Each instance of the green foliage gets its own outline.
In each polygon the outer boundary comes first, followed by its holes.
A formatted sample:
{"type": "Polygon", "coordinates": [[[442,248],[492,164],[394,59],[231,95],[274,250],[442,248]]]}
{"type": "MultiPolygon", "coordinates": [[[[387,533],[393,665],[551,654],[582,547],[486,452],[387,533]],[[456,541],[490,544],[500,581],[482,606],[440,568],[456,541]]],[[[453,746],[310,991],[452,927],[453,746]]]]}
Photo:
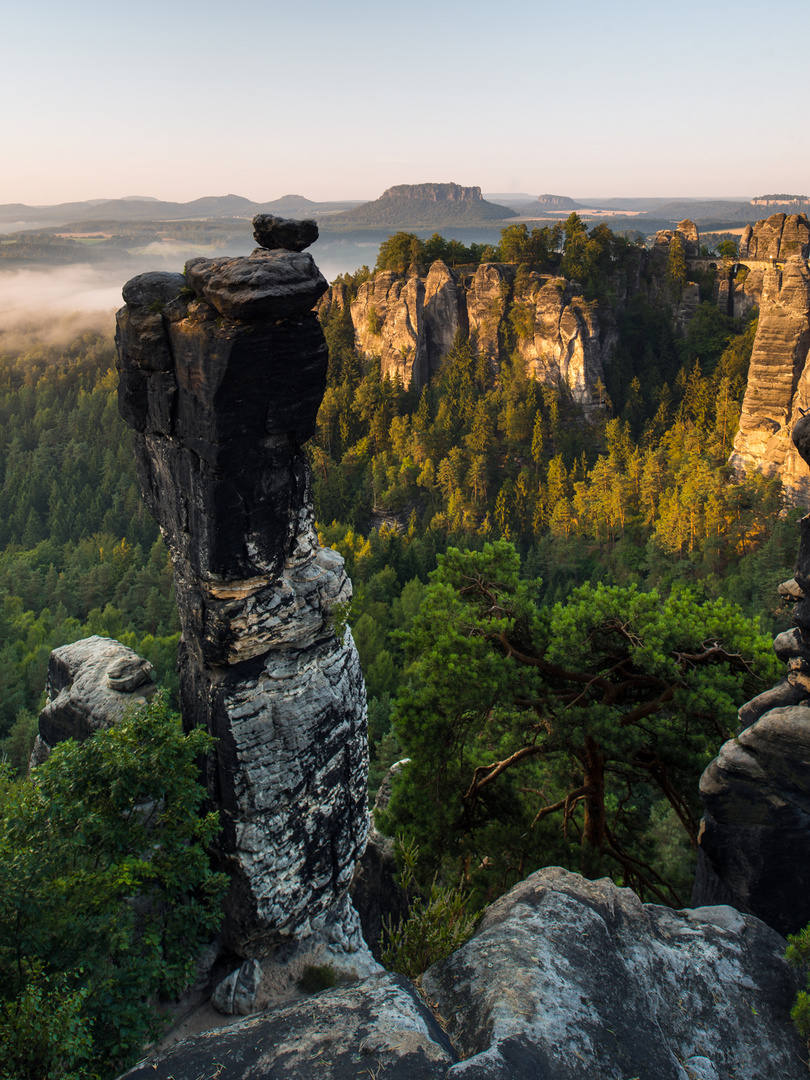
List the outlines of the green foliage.
{"type": "Polygon", "coordinates": [[[158,994],[175,996],[189,983],[196,951],[218,925],[225,878],[211,872],[205,848],[220,828],[216,814],[198,815],[204,792],[198,781],[198,756],[210,750],[211,740],[202,730],[183,735],[179,721],[158,699],[83,743],[61,742],[29,778],[14,781],[6,774],[0,789],[0,978],[3,1022],[27,1062],[18,1066],[21,1075],[42,1075],[52,1055],[65,1050],[59,1068],[71,1069],[71,1055],[85,1054],[92,1069],[105,1076],[115,1075],[135,1056],[158,1022],[149,1002],[158,994]],[[40,1009],[50,1008],[55,995],[65,1002],[59,1020],[72,1035],[62,1048],[51,1044],[40,1009]]]}
{"type": "MultiPolygon", "coordinates": [[[[386,927],[388,944],[382,955],[382,963],[389,969],[415,980],[430,966],[443,960],[463,944],[471,936],[477,921],[476,917],[467,914],[467,898],[460,889],[438,885],[434,877],[427,900],[420,896],[410,899],[408,916],[395,927],[388,923],[386,927]]],[[[402,866],[399,885],[412,895],[419,850],[414,840],[407,844],[400,836],[397,845],[397,853],[402,866]]]]}
{"type": "Polygon", "coordinates": [[[328,964],[320,965],[305,965],[301,977],[298,981],[298,986],[307,993],[312,994],[334,987],[336,983],[336,974],[334,968],[328,964]]]}
{"type": "Polygon", "coordinates": [[[697,780],[719,745],[734,733],[737,706],[779,677],[770,642],[739,611],[721,600],[696,602],[686,591],[665,598],[630,587],[580,586],[566,602],[543,608],[535,601],[540,585],[519,577],[520,559],[513,545],[499,540],[476,552],[450,549],[442,556],[406,640],[413,661],[394,709],[394,730],[410,763],[397,778],[383,828],[421,839],[432,871],[460,872],[489,899],[534,867],[559,859],[589,874],[615,872],[622,882],[668,903],[682,900],[656,864],[650,818],[654,801],[666,800],[693,844],[697,833],[697,780]],[[553,815],[562,825],[556,838],[547,831],[553,815]]]}
{"type": "Polygon", "coordinates": [[[670,243],[666,268],[666,280],[670,295],[674,302],[679,302],[682,296],[684,286],[687,280],[687,272],[683,242],[678,235],[674,235],[670,243]]]}
{"type": "Polygon", "coordinates": [[[796,967],[804,968],[807,973],[807,991],[803,990],[798,992],[796,1000],[791,1010],[791,1018],[798,1033],[810,1043],[810,976],[808,966],[810,962],[810,925],[797,933],[788,936],[788,945],[785,955],[787,960],[796,967]]]}

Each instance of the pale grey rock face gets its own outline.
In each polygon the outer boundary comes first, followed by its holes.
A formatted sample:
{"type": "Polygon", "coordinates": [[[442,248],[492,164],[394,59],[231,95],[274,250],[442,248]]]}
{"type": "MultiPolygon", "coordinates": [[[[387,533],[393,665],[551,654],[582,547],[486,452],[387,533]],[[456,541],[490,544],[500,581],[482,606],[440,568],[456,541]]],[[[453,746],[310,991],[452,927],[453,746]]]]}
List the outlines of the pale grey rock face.
{"type": "Polygon", "coordinates": [[[38,735],[32,758],[32,766],[41,763],[57,743],[67,739],[81,741],[117,722],[129,709],[146,703],[156,692],[152,666],[131,649],[112,639],[94,636],[56,649],[50,655],[46,688],[47,702],[40,714],[38,735]]]}
{"type": "Polygon", "coordinates": [[[695,1076],[750,1080],[803,1077],[802,1044],[786,1020],[799,981],[783,957],[784,939],[760,921],[726,907],[679,911],[642,903],[631,890],[618,888],[608,879],[588,881],[568,871],[554,868],[538,871],[488,908],[473,938],[444,962],[427,970],[422,986],[446,1022],[446,1030],[463,1060],[448,1070],[446,1077],[485,1080],[682,1080],[695,1076]]]}
{"type": "Polygon", "coordinates": [[[533,309],[533,331],[529,336],[518,338],[517,350],[527,363],[527,371],[540,382],[566,387],[575,402],[587,408],[598,404],[597,383],[604,380],[603,360],[609,360],[615,341],[615,327],[599,311],[598,304],[588,302],[563,278],[545,279],[535,292],[522,295],[516,291],[515,301],[524,303],[533,309]]]}
{"type": "Polygon", "coordinates": [[[223,829],[216,858],[231,876],[223,944],[243,955],[315,932],[332,911],[341,910],[368,831],[366,708],[363,678],[350,632],[338,640],[332,620],[352,595],[340,555],[319,545],[314,526],[309,468],[302,445],[312,433],[325,384],[328,351],[312,307],[326,287],[309,255],[275,249],[240,259],[193,260],[187,267],[187,284],[168,310],[160,306],[176,287],[175,275],[146,275],[125,293],[133,299],[118,314],[119,410],[134,429],[140,490],[171,551],[183,635],[179,658],[181,710],[186,727],[205,726],[217,740],[203,775],[213,804],[219,808],[223,829]]]}
{"type": "Polygon", "coordinates": [[[194,1080],[215,1076],[220,1080],[356,1080],[377,1076],[389,1080],[441,1080],[457,1058],[441,1028],[410,983],[402,977],[383,972],[349,988],[332,990],[224,1028],[196,1035],[135,1066],[121,1080],[194,1080]]]}
{"type": "MultiPolygon", "coordinates": [[[[529,374],[540,382],[565,386],[576,402],[587,408],[598,404],[597,383],[604,380],[604,364],[609,362],[618,336],[611,313],[585,300],[566,279],[549,279],[533,274],[519,286],[513,264],[482,263],[465,283],[439,259],[432,264],[424,281],[412,273],[405,281],[390,271],[381,272],[362,285],[350,309],[358,351],[368,356],[380,356],[382,375],[399,376],[405,386],[421,390],[451,349],[457,332],[468,333],[473,351],[486,357],[496,373],[506,356],[506,314],[512,301],[531,308],[532,332],[519,337],[514,348],[526,362],[529,374]]],[[[340,290],[333,290],[320,309],[326,313],[333,303],[342,304],[340,290]]]]}

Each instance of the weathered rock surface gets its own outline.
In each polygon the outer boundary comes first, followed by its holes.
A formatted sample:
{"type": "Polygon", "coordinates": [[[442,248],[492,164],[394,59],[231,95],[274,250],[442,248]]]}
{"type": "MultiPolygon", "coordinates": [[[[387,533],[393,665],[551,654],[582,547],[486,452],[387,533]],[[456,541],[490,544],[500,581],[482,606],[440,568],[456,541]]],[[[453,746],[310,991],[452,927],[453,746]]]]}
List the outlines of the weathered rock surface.
{"type": "Polygon", "coordinates": [[[254,237],[259,246],[268,250],[279,249],[300,252],[306,249],[318,239],[319,233],[317,222],[311,219],[299,220],[287,219],[267,214],[259,214],[253,219],[254,237]]]}
{"type": "Polygon", "coordinates": [[[744,229],[740,242],[739,255],[741,261],[752,260],[784,260],[789,257],[797,255],[806,259],[810,254],[810,225],[804,214],[795,214],[775,213],[766,219],[744,229]]]}
{"type": "Polygon", "coordinates": [[[181,288],[176,275],[143,275],[126,286],[127,304],[118,314],[119,402],[122,415],[134,427],[138,473],[143,495],[171,550],[183,636],[180,649],[181,709],[186,726],[205,725],[218,741],[204,772],[210,798],[221,810],[223,826],[221,860],[232,876],[224,943],[237,952],[257,943],[310,934],[344,898],[367,833],[365,695],[359,661],[349,632],[339,641],[331,621],[332,609],[352,595],[340,555],[319,546],[314,528],[309,473],[302,444],[312,434],[325,383],[327,355],[324,338],[311,308],[326,286],[308,254],[277,250],[238,259],[192,260],[181,288]]]}
{"type": "MultiPolygon", "coordinates": [[[[794,578],[779,587],[779,594],[795,603],[794,628],[779,635],[773,643],[777,656],[786,663],[786,678],[742,706],[738,715],[744,728],[736,739],[726,743],[700,779],[700,794],[705,808],[699,839],[697,874],[692,898],[693,904],[730,903],[742,911],[753,913],[783,934],[795,933],[810,921],[810,695],[810,516],[800,521],[800,545],[794,578]]],[[[799,419],[792,434],[796,452],[810,464],[810,416],[799,419]]]]}
{"type": "Polygon", "coordinates": [[[724,906],[680,911],[642,903],[631,890],[618,888],[608,879],[588,881],[563,869],[539,870],[488,908],[474,937],[446,961],[426,971],[422,987],[435,1005],[462,1060],[447,1071],[447,1077],[469,1080],[661,1080],[769,1080],[804,1076],[803,1047],[787,1017],[799,980],[783,958],[784,940],[761,921],[724,906]]]}
{"type": "Polygon", "coordinates": [[[726,743],[701,777],[700,792],[705,811],[700,840],[700,858],[692,903],[732,903],[738,910],[753,913],[784,935],[795,932],[810,922],[810,861],[805,854],[810,848],[810,703],[771,709],[733,740],[726,743]]]}
{"type": "Polygon", "coordinates": [[[810,272],[806,258],[791,254],[781,266],[768,267],[764,272],[759,321],[738,432],[730,462],[741,474],[754,471],[781,479],[794,503],[810,506],[810,470],[789,439],[791,428],[810,405],[810,371],[806,370],[810,345],[810,272]]]}
{"type": "MultiPolygon", "coordinates": [[[[360,287],[350,309],[358,349],[367,356],[380,356],[382,375],[399,376],[405,386],[420,390],[438,370],[441,359],[450,351],[457,331],[468,334],[474,352],[487,358],[496,373],[509,351],[516,351],[525,359],[529,373],[542,382],[565,386],[577,402],[587,407],[598,401],[597,384],[604,378],[604,364],[609,362],[617,337],[615,321],[610,312],[584,300],[580,289],[563,279],[544,278],[537,274],[516,278],[516,267],[510,264],[485,263],[463,279],[440,260],[435,262],[424,279],[414,273],[404,279],[391,271],[380,272],[360,287]],[[512,304],[522,306],[524,328],[515,341],[508,345],[508,313],[512,304]]],[[[346,302],[343,287],[334,285],[322,302],[319,310],[325,315],[335,304],[342,310],[346,302]]]]}
{"type": "Polygon", "coordinates": [[[38,734],[32,754],[31,764],[35,765],[43,762],[57,743],[67,739],[83,741],[99,730],[106,729],[120,719],[130,708],[147,702],[156,692],[152,666],[131,649],[112,639],[95,636],[55,649],[50,655],[46,688],[47,702],[40,714],[38,734]]]}
{"type": "Polygon", "coordinates": [[[416,276],[404,280],[391,271],[384,271],[362,285],[350,309],[358,347],[365,355],[381,356],[381,374],[401,377],[405,386],[422,387],[427,381],[431,370],[428,356],[424,322],[425,284],[416,276]]]}
{"type": "Polygon", "coordinates": [[[254,1011],[254,1002],[263,974],[261,965],[256,959],[248,959],[218,984],[210,1000],[215,1009],[225,1015],[248,1015],[254,1011]]]}
{"type": "Polygon", "coordinates": [[[632,891],[618,888],[608,879],[588,881],[568,871],[552,867],[535,873],[490,907],[470,942],[423,975],[422,988],[441,1022],[441,1028],[407,981],[384,972],[348,989],[335,989],[220,1030],[192,1037],[125,1074],[128,1080],[197,1080],[217,1069],[220,1080],[389,1077],[482,1080],[629,1080],[797,1080],[806,1075],[803,1046],[788,1019],[800,978],[783,958],[785,941],[764,923],[726,906],[680,911],[642,903],[632,891]]]}
{"type": "Polygon", "coordinates": [[[212,305],[219,315],[238,320],[279,319],[308,314],[329,286],[308,253],[277,250],[269,251],[259,248],[249,257],[195,258],[186,263],[186,275],[189,284],[201,299],[212,305]]]}
{"type": "Polygon", "coordinates": [[[215,1076],[220,1080],[359,1080],[363,1077],[383,1076],[389,1080],[441,1080],[457,1058],[438,1023],[405,978],[384,973],[370,978],[354,987],[329,991],[287,1007],[256,1016],[229,1027],[196,1035],[135,1066],[121,1080],[194,1080],[215,1076]]]}

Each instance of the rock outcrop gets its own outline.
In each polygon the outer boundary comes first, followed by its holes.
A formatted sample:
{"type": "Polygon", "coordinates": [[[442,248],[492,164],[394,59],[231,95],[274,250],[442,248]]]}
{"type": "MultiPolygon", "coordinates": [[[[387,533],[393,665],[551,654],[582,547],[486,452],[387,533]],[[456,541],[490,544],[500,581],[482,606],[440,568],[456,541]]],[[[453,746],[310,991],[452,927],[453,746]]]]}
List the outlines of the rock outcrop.
{"type": "Polygon", "coordinates": [[[762,260],[783,261],[792,256],[799,256],[806,259],[810,254],[810,224],[804,214],[795,214],[775,213],[769,217],[745,228],[741,237],[739,249],[739,258],[743,263],[747,260],[757,261],[762,260]]]}
{"type": "Polygon", "coordinates": [[[345,896],[367,833],[365,691],[351,632],[336,634],[334,618],[352,592],[339,554],[320,547],[314,527],[309,472],[302,446],[312,433],[325,382],[328,350],[312,308],[327,286],[307,252],[259,249],[246,258],[192,259],[183,274],[142,274],[124,286],[125,307],[117,314],[120,413],[134,429],[138,475],[144,499],[157,520],[172,555],[181,625],[180,694],[184,724],[205,726],[218,741],[204,772],[210,800],[220,808],[223,828],[220,858],[233,880],[226,907],[226,944],[238,951],[319,928],[345,896]]]}
{"type": "MultiPolygon", "coordinates": [[[[438,370],[442,358],[450,351],[457,331],[468,334],[474,352],[487,358],[496,373],[509,353],[516,352],[525,360],[528,373],[542,382],[565,386],[577,403],[589,408],[599,400],[597,385],[604,378],[604,365],[609,362],[617,338],[615,320],[609,308],[585,301],[579,288],[563,279],[533,274],[521,276],[513,264],[483,263],[472,274],[460,275],[439,260],[433,263],[424,279],[414,273],[406,278],[385,270],[361,285],[350,309],[357,347],[362,354],[380,356],[382,374],[401,378],[405,386],[420,390],[438,370]],[[517,305],[521,314],[517,331],[508,318],[517,305]]],[[[324,315],[334,306],[345,307],[345,293],[339,284],[331,289],[319,308],[324,315]]]]}
{"type": "MultiPolygon", "coordinates": [[[[700,794],[705,809],[699,837],[697,874],[692,899],[694,904],[730,903],[743,912],[752,913],[785,935],[799,931],[810,921],[810,695],[810,515],[800,522],[801,537],[795,577],[780,587],[781,596],[795,603],[794,628],[777,636],[774,646],[777,656],[786,663],[786,676],[779,684],[742,706],[738,715],[743,729],[736,739],[726,742],[700,779],[700,794]]],[[[798,421],[792,434],[795,451],[810,465],[810,415],[798,421]]]]}
{"type": "Polygon", "coordinates": [[[767,476],[778,476],[783,482],[792,500],[801,505],[810,505],[810,471],[790,441],[790,430],[810,404],[810,373],[807,369],[808,353],[810,349],[810,271],[807,259],[799,255],[789,255],[784,263],[764,269],[759,319],[738,432],[730,462],[739,473],[759,472],[767,476]]]}
{"type": "Polygon", "coordinates": [[[436,1020],[407,979],[386,973],[371,977],[355,987],[332,990],[225,1028],[206,1032],[182,1041],[155,1057],[138,1064],[120,1080],[194,1080],[216,1076],[218,1080],[271,1080],[350,1080],[383,1075],[387,1080],[441,1080],[457,1057],[436,1020]]]}
{"type": "Polygon", "coordinates": [[[783,958],[785,940],[759,920],[724,906],[677,912],[657,905],[644,905],[632,891],[618,888],[609,880],[589,881],[562,869],[546,869],[533,874],[490,907],[470,942],[424,974],[421,989],[441,1022],[441,1027],[406,980],[386,973],[369,978],[350,990],[336,989],[221,1030],[192,1037],[127,1072],[125,1080],[192,1080],[215,1073],[222,1080],[283,1076],[287,1080],[346,1080],[375,1075],[412,1080],[606,1080],[773,1080],[799,1080],[806,1075],[803,1046],[787,1016],[798,986],[798,976],[783,958]]]}
{"type": "Polygon", "coordinates": [[[156,692],[152,666],[131,649],[112,639],[94,636],[54,649],[49,659],[46,693],[47,701],[39,716],[38,734],[32,751],[31,766],[46,760],[55,744],[67,739],[81,741],[117,722],[129,709],[146,703],[156,692]]]}

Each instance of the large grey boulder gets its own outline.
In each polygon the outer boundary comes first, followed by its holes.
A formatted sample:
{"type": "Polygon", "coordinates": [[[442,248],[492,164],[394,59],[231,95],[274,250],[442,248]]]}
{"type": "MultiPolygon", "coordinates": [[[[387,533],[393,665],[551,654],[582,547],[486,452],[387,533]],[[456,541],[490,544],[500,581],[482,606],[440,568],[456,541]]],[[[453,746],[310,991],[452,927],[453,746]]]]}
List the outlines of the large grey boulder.
{"type": "Polygon", "coordinates": [[[128,647],[110,638],[94,636],[54,649],[49,659],[46,689],[47,701],[40,714],[38,734],[32,754],[31,764],[35,766],[46,759],[56,744],[67,739],[83,740],[115,723],[132,707],[146,703],[156,692],[151,664],[128,647]]]}
{"type": "Polygon", "coordinates": [[[789,1010],[797,988],[796,975],[783,958],[784,940],[761,921],[724,906],[677,912],[661,906],[643,904],[632,891],[616,887],[611,880],[588,881],[564,869],[539,870],[488,908],[474,937],[444,962],[427,970],[421,985],[443,1019],[462,1062],[450,1068],[446,1076],[477,1080],[769,1080],[805,1077],[804,1047],[790,1026],[789,1010]]]}
{"type": "Polygon", "coordinates": [[[441,1080],[456,1057],[443,1031],[406,979],[386,973],[372,977],[352,988],[332,990],[228,1027],[198,1034],[135,1066],[121,1080],[199,1080],[211,1077],[223,1080],[347,1080],[379,1076],[385,1080],[441,1080]]]}

